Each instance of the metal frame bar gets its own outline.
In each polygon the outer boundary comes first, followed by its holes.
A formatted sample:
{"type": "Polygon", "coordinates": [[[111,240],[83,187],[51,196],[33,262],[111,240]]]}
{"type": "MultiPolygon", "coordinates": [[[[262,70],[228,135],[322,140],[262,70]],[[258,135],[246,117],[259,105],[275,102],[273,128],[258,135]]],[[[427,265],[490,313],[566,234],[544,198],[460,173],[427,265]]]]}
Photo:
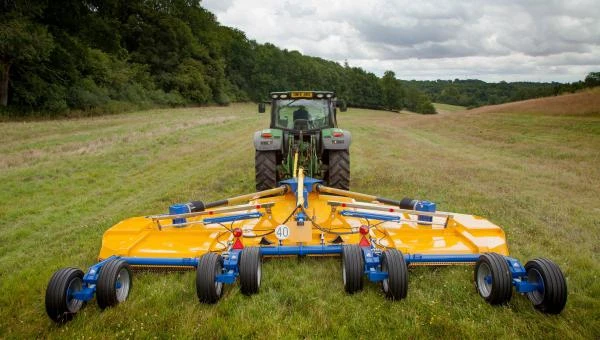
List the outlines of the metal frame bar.
{"type": "Polygon", "coordinates": [[[342,245],[330,245],[308,246],[299,245],[297,246],[261,246],[260,251],[261,255],[266,256],[280,256],[295,255],[299,256],[310,255],[323,255],[342,254],[342,245]]]}
{"type": "Polygon", "coordinates": [[[451,213],[441,212],[429,212],[398,208],[390,206],[360,203],[356,203],[333,201],[329,201],[327,205],[333,206],[337,206],[369,210],[382,211],[393,213],[406,213],[412,215],[418,215],[434,217],[453,218],[453,216],[451,213]]]}
{"type": "Polygon", "coordinates": [[[342,216],[369,219],[384,221],[399,222],[401,218],[398,216],[378,214],[363,212],[354,211],[348,210],[343,210],[339,212],[342,216]]]}
{"type": "Polygon", "coordinates": [[[257,205],[249,204],[232,206],[228,207],[218,208],[211,210],[206,210],[201,212],[178,214],[169,214],[151,215],[145,217],[149,218],[155,221],[167,219],[184,218],[206,215],[221,214],[225,213],[266,208],[271,208],[275,203],[270,202],[268,203],[264,203],[257,205]]]}
{"type": "MultiPolygon", "coordinates": [[[[84,301],[92,300],[96,292],[96,283],[103,266],[109,261],[116,259],[121,259],[131,265],[148,266],[187,267],[198,267],[199,258],[145,258],[112,256],[90,267],[84,277],[82,290],[72,294],[73,298],[84,301]]],[[[331,255],[342,254],[344,246],[337,244],[333,245],[305,246],[263,246],[259,247],[261,256],[294,256],[317,255],[331,255]]],[[[480,254],[405,254],[404,258],[407,264],[432,263],[474,263],[478,261],[480,254]]],[[[363,274],[372,282],[379,282],[388,278],[389,273],[381,271],[381,250],[372,245],[361,247],[364,263],[363,274]]],[[[519,260],[508,256],[504,256],[511,273],[513,285],[517,293],[526,293],[538,290],[543,290],[543,285],[539,283],[532,283],[527,281],[527,272],[519,260]]],[[[221,253],[223,260],[223,271],[215,277],[215,281],[233,285],[239,275],[239,262],[243,249],[233,249],[229,251],[221,253]]]]}
{"type": "Polygon", "coordinates": [[[235,215],[226,216],[210,218],[205,218],[203,221],[204,224],[214,224],[232,222],[243,220],[259,218],[263,216],[263,214],[259,212],[252,212],[254,213],[250,213],[235,215]]]}

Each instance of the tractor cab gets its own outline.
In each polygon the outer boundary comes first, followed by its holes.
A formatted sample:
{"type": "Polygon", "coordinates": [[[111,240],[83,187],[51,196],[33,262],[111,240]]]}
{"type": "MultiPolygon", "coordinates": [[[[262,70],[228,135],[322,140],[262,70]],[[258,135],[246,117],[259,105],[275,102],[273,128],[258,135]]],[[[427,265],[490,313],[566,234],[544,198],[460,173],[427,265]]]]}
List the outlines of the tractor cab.
{"type": "MultiPolygon", "coordinates": [[[[344,101],[338,101],[334,92],[326,91],[289,91],[287,92],[274,92],[270,93],[271,101],[271,122],[270,127],[272,128],[296,132],[302,131],[308,133],[315,133],[328,128],[337,128],[336,108],[339,106],[340,111],[346,111],[346,105],[344,101]]],[[[261,103],[259,106],[259,112],[266,112],[265,104],[261,103]]]]}

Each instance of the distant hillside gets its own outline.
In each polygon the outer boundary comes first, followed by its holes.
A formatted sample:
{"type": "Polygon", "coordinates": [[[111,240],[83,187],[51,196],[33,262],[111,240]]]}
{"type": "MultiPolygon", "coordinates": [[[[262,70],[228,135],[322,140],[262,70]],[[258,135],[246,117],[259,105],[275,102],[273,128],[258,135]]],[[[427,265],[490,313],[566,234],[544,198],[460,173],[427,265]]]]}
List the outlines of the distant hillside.
{"type": "Polygon", "coordinates": [[[549,83],[529,82],[507,82],[503,81],[496,83],[490,83],[474,79],[458,80],[460,79],[450,80],[420,81],[413,80],[411,81],[401,81],[405,86],[409,86],[427,94],[430,100],[434,102],[469,107],[477,107],[487,105],[491,105],[549,96],[561,94],[567,92],[573,92],[588,87],[598,86],[600,79],[600,73],[596,72],[591,72],[585,80],[571,83],[563,83],[553,82],[549,83]]]}
{"type": "Polygon", "coordinates": [[[600,86],[595,88],[584,90],[576,93],[514,102],[497,105],[491,105],[469,110],[470,113],[523,113],[534,114],[557,115],[574,115],[579,116],[600,115],[600,86]]]}

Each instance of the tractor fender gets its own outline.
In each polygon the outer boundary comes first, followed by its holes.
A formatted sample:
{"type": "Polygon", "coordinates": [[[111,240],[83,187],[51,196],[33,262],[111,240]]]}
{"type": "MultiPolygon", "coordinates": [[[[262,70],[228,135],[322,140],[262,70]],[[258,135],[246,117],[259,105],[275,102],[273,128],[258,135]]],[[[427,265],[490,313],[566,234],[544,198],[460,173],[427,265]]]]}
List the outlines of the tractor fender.
{"type": "Polygon", "coordinates": [[[351,135],[350,131],[337,128],[333,128],[329,129],[325,129],[321,131],[322,139],[322,150],[344,150],[349,149],[351,142],[351,135]]]}
{"type": "Polygon", "coordinates": [[[282,150],[283,136],[283,131],[278,129],[265,129],[254,132],[254,142],[255,150],[260,151],[277,151],[282,150]]]}

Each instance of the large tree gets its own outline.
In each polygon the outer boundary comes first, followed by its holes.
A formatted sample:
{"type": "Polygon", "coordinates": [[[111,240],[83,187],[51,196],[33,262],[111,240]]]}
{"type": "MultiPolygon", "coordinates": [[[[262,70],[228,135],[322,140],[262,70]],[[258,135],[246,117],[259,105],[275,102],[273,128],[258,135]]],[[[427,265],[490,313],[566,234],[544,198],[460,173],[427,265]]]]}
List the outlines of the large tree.
{"type": "Polygon", "coordinates": [[[53,41],[52,37],[43,26],[34,23],[23,17],[18,17],[0,23],[0,106],[7,106],[8,102],[8,93],[11,67],[15,64],[20,63],[30,63],[42,61],[48,56],[53,46],[53,41]]]}

